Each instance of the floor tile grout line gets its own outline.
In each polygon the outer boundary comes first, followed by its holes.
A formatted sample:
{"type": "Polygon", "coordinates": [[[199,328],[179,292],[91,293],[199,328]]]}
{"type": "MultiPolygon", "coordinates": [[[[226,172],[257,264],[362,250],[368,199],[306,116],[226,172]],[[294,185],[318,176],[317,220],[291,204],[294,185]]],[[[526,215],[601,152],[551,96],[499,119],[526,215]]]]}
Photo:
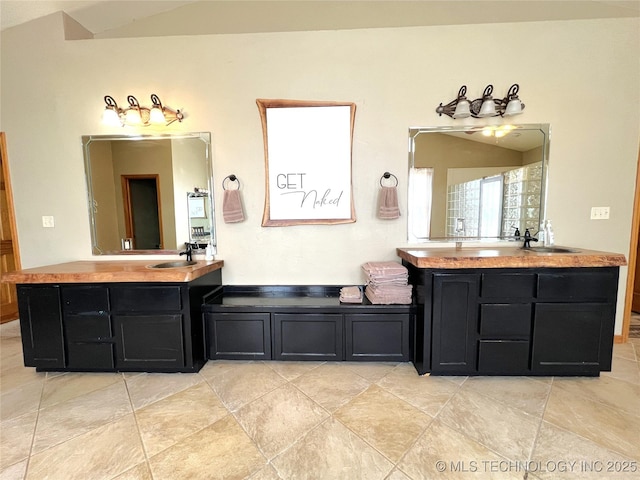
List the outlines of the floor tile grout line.
{"type": "MultiPolygon", "coordinates": [[[[479,391],[473,390],[473,392],[484,397],[500,404],[507,407],[515,410],[526,415],[528,417],[530,417],[535,420],[538,416],[528,412],[518,407],[508,403],[500,399],[479,391]]],[[[523,377],[518,376],[516,377],[509,377],[507,378],[520,379],[525,379],[530,378],[525,376],[523,377]]],[[[499,377],[474,377],[477,378],[501,378],[499,377]]],[[[551,391],[550,383],[549,385],[548,390],[551,391]]],[[[542,381],[538,383],[543,383],[542,381]]]]}
{"type": "Polygon", "coordinates": [[[604,445],[593,439],[588,438],[581,434],[567,428],[567,427],[558,425],[548,420],[543,419],[542,423],[546,423],[557,429],[561,430],[566,433],[575,436],[584,441],[592,444],[602,449],[627,459],[635,461],[640,463],[640,457],[636,458],[629,455],[625,453],[615,449],[609,446],[604,445]]]}
{"type": "MultiPolygon", "coordinates": [[[[141,445],[146,465],[152,480],[154,479],[154,476],[149,459],[150,459],[147,450],[140,428],[136,412],[131,395],[127,381],[124,372],[121,372],[120,374],[126,390],[130,405],[139,440],[141,445]]],[[[119,475],[125,472],[120,472],[119,475]]]]}
{"type": "MultiPolygon", "coordinates": [[[[132,407],[134,411],[140,409],[145,408],[154,404],[160,401],[162,401],[176,394],[183,392],[188,389],[193,387],[202,382],[199,382],[183,387],[178,390],[174,391],[163,397],[157,399],[147,404],[145,404],[136,408],[132,401],[132,407]]],[[[127,380],[124,374],[131,373],[140,373],[131,377],[132,380],[141,377],[145,375],[183,375],[183,373],[175,373],[153,372],[118,372],[122,374],[126,384],[127,384],[127,391],[129,393],[127,380]]],[[[197,376],[201,378],[206,381],[203,376],[198,372],[194,373],[188,373],[184,375],[192,375],[197,376]]]]}
{"type": "MultiPolygon", "coordinates": [[[[567,427],[559,425],[549,420],[545,420],[543,415],[542,421],[540,427],[545,422],[551,425],[555,428],[562,430],[580,438],[586,441],[596,445],[601,448],[602,448],[626,458],[634,458],[625,453],[611,447],[603,444],[596,440],[587,437],[567,428],[567,427]]],[[[636,460],[640,461],[640,455],[636,460]]],[[[610,408],[612,406],[604,405],[610,408]]],[[[545,406],[545,413],[546,411],[546,404],[545,406]]],[[[620,409],[613,409],[618,411],[620,409]]],[[[585,397],[589,400],[589,398],[585,397]]]]}
{"type": "Polygon", "coordinates": [[[36,417],[34,424],[32,436],[26,463],[25,468],[23,479],[27,478],[32,457],[33,453],[33,448],[35,443],[38,424],[42,402],[44,394],[45,384],[48,378],[48,373],[45,373],[45,376],[42,382],[41,388],[40,397],[37,410],[36,417]]]}
{"type": "MultiPolygon", "coordinates": [[[[470,436],[465,432],[460,430],[456,427],[438,419],[440,414],[453,399],[457,395],[459,394],[463,387],[468,381],[470,377],[466,377],[454,394],[450,398],[439,410],[434,419],[440,421],[448,428],[449,428],[468,439],[480,445],[500,457],[508,460],[517,462],[518,460],[504,454],[498,451],[493,447],[486,444],[480,440],[470,436]]],[[[531,417],[535,417],[522,410],[507,404],[508,407],[526,415],[531,417]]],[[[492,397],[485,395],[480,392],[474,392],[492,401],[496,400],[492,397]]],[[[535,436],[532,445],[532,449],[535,442],[535,436]]],[[[499,402],[503,405],[507,405],[504,402],[499,402]]],[[[549,387],[549,392],[552,390],[549,387]]]]}
{"type": "MultiPolygon", "coordinates": [[[[555,381],[555,377],[551,377],[551,380],[540,418],[534,437],[527,460],[527,464],[530,465],[533,460],[535,450],[543,423],[548,404],[550,399],[555,381]]],[[[526,480],[528,477],[528,470],[523,478],[526,480]]]]}
{"type": "MultiPolygon", "coordinates": [[[[584,400],[599,404],[603,406],[616,411],[625,415],[630,415],[634,417],[640,417],[640,411],[633,412],[627,411],[621,408],[611,404],[605,402],[584,394],[581,389],[579,393],[570,392],[563,386],[558,383],[557,387],[563,391],[567,393],[573,393],[574,395],[578,395],[584,400]]],[[[625,382],[625,383],[639,387],[640,385],[629,382],[625,382]]],[[[618,379],[614,377],[607,377],[612,379],[624,382],[624,380],[618,379]]],[[[571,378],[576,378],[574,377],[568,377],[571,378]]],[[[593,377],[596,378],[601,378],[599,377],[593,377]]]]}
{"type": "MultiPolygon", "coordinates": [[[[212,392],[216,396],[227,413],[212,423],[196,430],[195,430],[185,437],[182,438],[178,441],[160,450],[150,457],[148,456],[146,447],[137,421],[137,416],[135,415],[136,409],[133,410],[134,416],[143,447],[148,468],[153,480],[153,472],[151,468],[151,464],[150,459],[155,457],[160,454],[177,445],[181,442],[194,435],[215,424],[233,414],[226,406],[215,390],[213,388],[208,382],[206,378],[198,372],[197,375],[199,375],[203,378],[203,382],[200,382],[187,388],[195,386],[201,383],[206,383],[212,392]]],[[[183,392],[185,390],[181,390],[158,401],[164,400],[176,394],[183,392]]],[[[148,407],[148,405],[146,405],[138,410],[148,407]]],[[[155,402],[149,404],[150,405],[157,403],[155,402]]]]}
{"type": "MultiPolygon", "coordinates": [[[[419,435],[417,435],[413,442],[401,456],[398,460],[394,466],[394,470],[396,468],[408,477],[410,476],[399,467],[399,466],[406,456],[421,438],[426,434],[427,430],[431,427],[447,404],[458,394],[464,384],[468,380],[468,376],[461,383],[456,385],[457,387],[447,400],[438,410],[434,416],[428,413],[417,407],[416,408],[432,418],[431,420],[419,435]]],[[[465,437],[470,438],[463,433],[462,433],[465,437]]],[[[453,430],[460,433],[456,429],[453,430]]]]}
{"type": "MultiPolygon", "coordinates": [[[[77,433],[70,437],[51,445],[47,445],[44,449],[38,452],[29,455],[31,456],[39,454],[64,444],[81,436],[89,433],[97,429],[114,423],[128,414],[124,414],[119,416],[115,417],[103,424],[92,427],[88,430],[77,433]]],[[[91,391],[67,400],[70,401],[74,401],[81,397],[104,389],[113,387],[117,383],[113,383],[105,387],[91,391]]],[[[49,409],[54,406],[60,405],[60,404],[65,402],[61,402],[51,406],[39,406],[37,418],[39,422],[41,411],[49,409]]],[[[59,373],[57,372],[46,372],[47,380],[50,373],[59,373]]],[[[69,373],[81,373],[79,372],[66,372],[69,373]]],[[[42,392],[41,398],[42,400],[43,393],[42,392]]],[[[57,378],[57,376],[51,378],[57,378]]],[[[35,436],[34,438],[34,444],[35,442],[35,436]]]]}
{"type": "Polygon", "coordinates": [[[275,469],[278,476],[282,478],[279,471],[273,463],[273,461],[282,456],[296,445],[307,437],[313,432],[318,429],[324,424],[333,419],[332,415],[330,415],[308,431],[294,442],[271,459],[267,463],[271,465],[275,469]]]}

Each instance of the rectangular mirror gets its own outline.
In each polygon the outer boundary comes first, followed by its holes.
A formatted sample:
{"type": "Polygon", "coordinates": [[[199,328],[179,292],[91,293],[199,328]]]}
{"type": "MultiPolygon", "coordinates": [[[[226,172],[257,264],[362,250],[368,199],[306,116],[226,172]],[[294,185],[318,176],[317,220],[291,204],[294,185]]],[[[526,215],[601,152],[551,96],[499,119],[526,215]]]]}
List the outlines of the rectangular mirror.
{"type": "Polygon", "coordinates": [[[527,227],[534,236],[544,218],[547,170],[549,149],[549,124],[516,125],[445,127],[423,127],[409,128],[408,241],[413,243],[434,240],[446,240],[500,239],[513,240],[517,229],[522,235],[527,227]]]}
{"type": "Polygon", "coordinates": [[[213,197],[213,179],[211,155],[211,136],[209,132],[175,134],[126,136],[126,135],[82,136],[93,254],[174,254],[194,239],[193,228],[197,226],[198,244],[210,242],[215,246],[215,229],[213,197]],[[189,202],[191,194],[197,195],[199,204],[193,208],[196,217],[190,217],[192,207],[189,202]]]}

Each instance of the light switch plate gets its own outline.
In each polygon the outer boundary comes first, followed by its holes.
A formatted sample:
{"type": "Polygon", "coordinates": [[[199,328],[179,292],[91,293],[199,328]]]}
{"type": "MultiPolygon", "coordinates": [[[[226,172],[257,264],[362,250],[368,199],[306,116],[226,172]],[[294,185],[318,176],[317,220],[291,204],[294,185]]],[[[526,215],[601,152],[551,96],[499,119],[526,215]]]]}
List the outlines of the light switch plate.
{"type": "Polygon", "coordinates": [[[54,226],[54,217],[52,216],[42,216],[42,226],[45,228],[53,228],[54,226]]]}
{"type": "Polygon", "coordinates": [[[592,207],[591,210],[591,217],[589,217],[593,220],[604,220],[609,219],[610,209],[610,207],[592,207]]]}

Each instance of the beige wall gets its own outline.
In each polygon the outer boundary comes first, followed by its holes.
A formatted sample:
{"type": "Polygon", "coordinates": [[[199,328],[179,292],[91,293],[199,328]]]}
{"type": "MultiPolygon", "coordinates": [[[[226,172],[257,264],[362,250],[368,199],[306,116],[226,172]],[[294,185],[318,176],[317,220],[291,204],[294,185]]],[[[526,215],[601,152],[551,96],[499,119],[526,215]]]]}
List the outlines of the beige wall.
{"type": "MultiPolygon", "coordinates": [[[[550,176],[548,217],[553,220],[557,243],[628,254],[640,125],[640,22],[636,19],[621,19],[356,30],[126,39],[64,41],[60,14],[2,32],[1,129],[6,131],[23,268],[91,257],[90,240],[80,136],[90,134],[134,133],[134,130],[101,126],[102,96],[112,94],[121,105],[130,93],[146,104],[151,93],[157,93],[165,104],[186,110],[187,118],[182,124],[173,124],[168,131],[212,131],[215,184],[232,172],[242,181],[247,221],[237,224],[218,223],[218,257],[226,261],[222,279],[229,284],[359,284],[361,263],[373,260],[397,260],[395,248],[406,244],[407,139],[409,126],[500,123],[502,119],[454,121],[433,112],[439,103],[451,101],[462,84],[467,84],[470,97],[479,96],[489,82],[501,96],[513,82],[520,83],[520,97],[527,106],[518,122],[551,124],[550,176]],[[344,225],[265,228],[260,226],[264,197],[264,156],[256,98],[354,101],[357,105],[353,151],[353,181],[357,223],[344,225]],[[386,170],[399,177],[402,218],[392,221],[379,220],[374,216],[380,178],[386,170]],[[610,221],[590,221],[590,206],[611,206],[610,221]],[[41,215],[54,215],[56,228],[41,227],[41,215]]],[[[222,188],[216,188],[215,198],[220,208],[222,188]]],[[[616,329],[620,333],[622,311],[620,307],[616,329]]],[[[623,267],[621,286],[627,276],[623,267]]]]}

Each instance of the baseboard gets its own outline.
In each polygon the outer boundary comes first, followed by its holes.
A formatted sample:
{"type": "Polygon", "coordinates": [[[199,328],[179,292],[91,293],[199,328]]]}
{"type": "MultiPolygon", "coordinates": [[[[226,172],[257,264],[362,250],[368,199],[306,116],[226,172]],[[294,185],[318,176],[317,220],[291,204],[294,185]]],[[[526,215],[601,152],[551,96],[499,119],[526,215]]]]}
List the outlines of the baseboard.
{"type": "Polygon", "coordinates": [[[614,338],[614,344],[620,344],[625,343],[623,335],[615,335],[614,338]]]}

